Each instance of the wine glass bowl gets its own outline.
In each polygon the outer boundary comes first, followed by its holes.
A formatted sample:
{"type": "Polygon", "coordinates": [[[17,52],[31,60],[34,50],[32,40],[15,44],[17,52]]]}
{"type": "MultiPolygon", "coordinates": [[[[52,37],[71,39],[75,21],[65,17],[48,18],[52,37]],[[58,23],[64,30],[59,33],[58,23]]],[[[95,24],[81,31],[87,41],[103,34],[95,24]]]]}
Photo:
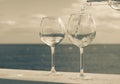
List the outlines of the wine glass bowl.
{"type": "Polygon", "coordinates": [[[68,31],[68,36],[70,40],[71,42],[72,40],[72,43],[79,47],[84,47],[91,43],[95,37],[96,33],[95,28],[96,28],[95,23],[92,16],[88,14],[80,13],[82,14],[72,14],[69,19],[68,25],[68,29],[67,33],[68,31]]]}
{"type": "Polygon", "coordinates": [[[78,47],[79,47],[80,51],[80,77],[84,78],[85,77],[84,74],[84,61],[83,52],[83,48],[90,44],[92,42],[96,35],[96,27],[95,22],[92,16],[93,15],[91,15],[87,13],[79,13],[77,14],[71,14],[68,22],[67,31],[68,37],[72,43],[78,47]]]}
{"type": "Polygon", "coordinates": [[[40,33],[39,34],[42,41],[43,42],[49,46],[50,46],[51,50],[51,72],[49,73],[53,74],[56,73],[55,66],[55,46],[59,44],[63,39],[65,35],[65,32],[64,25],[60,17],[48,16],[47,17],[43,17],[40,24],[40,33]]]}
{"type": "Polygon", "coordinates": [[[116,10],[120,11],[120,0],[108,0],[108,5],[112,8],[116,10]]]}

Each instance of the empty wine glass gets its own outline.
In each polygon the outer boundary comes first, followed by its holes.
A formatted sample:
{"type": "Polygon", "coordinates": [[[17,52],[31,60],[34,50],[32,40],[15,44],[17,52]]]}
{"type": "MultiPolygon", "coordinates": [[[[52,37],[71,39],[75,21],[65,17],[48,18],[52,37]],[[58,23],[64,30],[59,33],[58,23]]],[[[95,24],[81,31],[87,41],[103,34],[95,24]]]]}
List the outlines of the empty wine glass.
{"type": "Polygon", "coordinates": [[[120,0],[109,0],[108,3],[109,6],[114,9],[120,11],[120,0]]]}
{"type": "Polygon", "coordinates": [[[56,74],[55,65],[55,46],[59,44],[63,39],[65,35],[65,32],[64,25],[60,17],[49,16],[47,17],[43,17],[41,21],[40,28],[40,34],[39,34],[42,41],[46,44],[51,47],[51,70],[50,74],[56,75],[54,74],[56,74]]]}
{"type": "Polygon", "coordinates": [[[81,13],[77,14],[71,14],[71,15],[68,22],[67,31],[68,37],[72,43],[78,47],[79,47],[80,51],[80,76],[78,78],[88,79],[87,76],[84,75],[84,61],[83,52],[83,48],[92,42],[96,35],[96,29],[95,31],[96,26],[94,20],[92,16],[86,13],[81,13]]]}

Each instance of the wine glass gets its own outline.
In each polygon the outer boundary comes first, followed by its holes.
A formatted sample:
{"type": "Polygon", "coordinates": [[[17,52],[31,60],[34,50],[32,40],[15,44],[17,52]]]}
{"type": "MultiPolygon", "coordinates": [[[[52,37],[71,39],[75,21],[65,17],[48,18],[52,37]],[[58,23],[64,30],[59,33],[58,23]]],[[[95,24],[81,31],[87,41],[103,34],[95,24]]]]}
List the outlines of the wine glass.
{"type": "Polygon", "coordinates": [[[78,47],[79,47],[80,51],[80,76],[77,78],[89,79],[89,77],[84,75],[84,60],[83,51],[84,47],[88,45],[92,42],[96,35],[96,26],[93,18],[92,15],[91,15],[87,13],[79,13],[77,14],[71,14],[68,22],[67,31],[68,37],[72,43],[78,47]]]}
{"type": "Polygon", "coordinates": [[[50,74],[56,75],[54,74],[56,74],[55,65],[55,46],[59,44],[63,39],[65,35],[65,28],[63,23],[60,17],[50,16],[46,17],[43,17],[41,21],[40,28],[40,33],[39,34],[42,41],[49,46],[50,46],[51,50],[51,69],[50,74]]]}
{"type": "Polygon", "coordinates": [[[109,0],[108,3],[109,6],[114,9],[120,11],[120,0],[109,0]]]}

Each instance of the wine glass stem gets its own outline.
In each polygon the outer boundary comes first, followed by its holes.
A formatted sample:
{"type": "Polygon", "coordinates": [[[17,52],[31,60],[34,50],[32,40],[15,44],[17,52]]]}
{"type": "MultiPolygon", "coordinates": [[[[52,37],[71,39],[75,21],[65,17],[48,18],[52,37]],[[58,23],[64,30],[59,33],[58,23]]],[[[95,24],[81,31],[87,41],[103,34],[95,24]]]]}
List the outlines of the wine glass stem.
{"type": "Polygon", "coordinates": [[[84,48],[80,47],[80,76],[84,76],[84,58],[83,53],[83,49],[84,48]]]}
{"type": "Polygon", "coordinates": [[[55,67],[55,47],[53,45],[51,48],[51,73],[55,73],[56,72],[55,67]]]}

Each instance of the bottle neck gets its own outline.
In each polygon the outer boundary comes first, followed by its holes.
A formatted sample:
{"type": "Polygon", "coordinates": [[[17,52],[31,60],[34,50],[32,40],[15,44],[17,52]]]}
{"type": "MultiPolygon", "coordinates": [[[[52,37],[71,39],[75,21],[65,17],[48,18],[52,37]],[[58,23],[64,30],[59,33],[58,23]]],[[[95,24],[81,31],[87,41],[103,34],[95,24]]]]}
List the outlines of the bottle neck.
{"type": "Polygon", "coordinates": [[[91,14],[91,9],[92,7],[91,2],[87,2],[87,3],[82,4],[80,9],[80,13],[87,13],[91,14]]]}
{"type": "Polygon", "coordinates": [[[81,5],[80,13],[81,12],[82,13],[86,13],[87,4],[85,3],[81,5]]]}

